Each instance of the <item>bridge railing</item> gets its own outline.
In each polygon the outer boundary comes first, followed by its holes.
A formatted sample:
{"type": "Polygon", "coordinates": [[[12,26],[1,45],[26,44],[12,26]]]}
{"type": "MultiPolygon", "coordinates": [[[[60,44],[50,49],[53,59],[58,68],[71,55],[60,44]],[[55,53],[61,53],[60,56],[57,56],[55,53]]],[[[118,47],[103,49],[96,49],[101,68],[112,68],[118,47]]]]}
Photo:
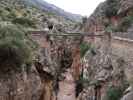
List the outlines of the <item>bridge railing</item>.
{"type": "Polygon", "coordinates": [[[31,32],[31,34],[36,36],[43,35],[56,36],[82,36],[95,37],[103,37],[104,35],[99,34],[97,35],[93,33],[87,33],[81,32],[77,33],[79,32],[75,33],[77,32],[65,33],[61,33],[57,34],[56,32],[56,34],[47,32],[45,31],[29,31],[30,34],[31,32]]]}

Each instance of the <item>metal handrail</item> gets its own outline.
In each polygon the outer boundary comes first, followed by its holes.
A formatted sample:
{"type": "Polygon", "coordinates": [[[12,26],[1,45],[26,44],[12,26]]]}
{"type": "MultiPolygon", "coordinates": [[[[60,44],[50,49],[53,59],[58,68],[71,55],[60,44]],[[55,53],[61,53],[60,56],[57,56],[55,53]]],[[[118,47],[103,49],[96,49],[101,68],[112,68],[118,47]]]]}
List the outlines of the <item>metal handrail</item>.
{"type": "Polygon", "coordinates": [[[56,36],[82,36],[95,37],[101,37],[105,35],[96,35],[92,33],[83,33],[79,32],[81,33],[76,32],[78,33],[75,32],[71,33],[73,32],[69,33],[55,34],[49,33],[45,31],[30,31],[30,33],[34,34],[32,33],[37,34],[44,33],[44,35],[47,34],[45,35],[56,36]]]}

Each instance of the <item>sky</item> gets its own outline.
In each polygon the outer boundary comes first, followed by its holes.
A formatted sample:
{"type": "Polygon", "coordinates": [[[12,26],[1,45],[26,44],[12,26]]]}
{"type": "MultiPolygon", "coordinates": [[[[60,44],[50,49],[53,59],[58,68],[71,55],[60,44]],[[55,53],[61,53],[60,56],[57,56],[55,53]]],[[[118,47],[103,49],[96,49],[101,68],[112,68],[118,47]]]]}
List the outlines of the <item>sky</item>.
{"type": "Polygon", "coordinates": [[[76,14],[80,14],[84,16],[90,16],[98,5],[99,3],[104,1],[106,0],[44,0],[59,7],[65,10],[66,11],[76,14]]]}

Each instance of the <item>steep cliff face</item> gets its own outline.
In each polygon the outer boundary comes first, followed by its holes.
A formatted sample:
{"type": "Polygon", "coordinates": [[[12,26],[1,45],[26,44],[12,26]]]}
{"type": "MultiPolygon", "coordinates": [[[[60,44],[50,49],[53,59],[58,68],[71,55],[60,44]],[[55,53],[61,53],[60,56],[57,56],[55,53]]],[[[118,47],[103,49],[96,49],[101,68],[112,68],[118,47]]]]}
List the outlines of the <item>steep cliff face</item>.
{"type": "Polygon", "coordinates": [[[75,26],[76,22],[71,20],[52,12],[43,10],[42,9],[31,4],[27,4],[27,0],[0,0],[0,58],[0,100],[56,100],[57,98],[61,100],[67,96],[67,98],[75,98],[75,87],[76,83],[75,82],[78,78],[80,74],[80,52],[78,47],[77,49],[77,45],[79,45],[79,39],[73,40],[76,38],[70,37],[65,38],[62,36],[53,37],[42,32],[42,33],[39,37],[34,34],[31,38],[29,30],[50,30],[49,33],[59,33],[72,31],[75,26]],[[40,50],[29,50],[32,46],[40,50]],[[35,57],[31,58],[28,56],[26,56],[30,54],[35,57]],[[64,88],[68,88],[67,92],[64,91],[64,88]],[[20,72],[16,72],[15,69],[19,69],[20,72]],[[5,71],[3,73],[2,67],[5,71]],[[15,26],[15,30],[14,27],[9,26],[15,26]],[[31,62],[29,62],[29,57],[31,62]],[[6,27],[3,29],[1,28],[6,27]]]}
{"type": "Polygon", "coordinates": [[[102,31],[107,30],[105,31],[120,32],[131,32],[132,26],[132,12],[133,2],[130,0],[108,0],[104,2],[99,5],[94,12],[88,19],[86,26],[85,24],[85,29],[86,31],[95,32],[102,31]]]}
{"type": "MultiPolygon", "coordinates": [[[[44,87],[47,87],[47,88],[44,88],[44,92],[42,100],[43,100],[43,98],[47,98],[47,100],[56,100],[54,99],[61,100],[76,100],[76,81],[78,80],[81,73],[82,66],[81,65],[80,49],[79,47],[81,40],[81,36],[74,37],[70,36],[51,36],[46,33],[38,33],[38,32],[35,34],[39,34],[41,38],[37,39],[38,43],[40,43],[40,47],[41,47],[39,55],[36,60],[35,65],[39,73],[43,83],[44,83],[44,87]],[[47,74],[47,80],[52,83],[51,84],[50,87],[46,84],[47,83],[45,75],[46,72],[47,74]],[[48,87],[51,89],[49,90],[48,91],[48,87]],[[49,94],[49,96],[45,95],[48,94],[49,94]]],[[[34,38],[36,38],[35,36],[34,38]]]]}
{"type": "Polygon", "coordinates": [[[83,78],[88,81],[84,83],[84,89],[81,93],[79,97],[79,100],[100,100],[119,100],[122,96],[125,90],[128,86],[126,78],[124,71],[127,66],[128,66],[124,60],[124,58],[120,58],[120,56],[118,55],[114,55],[114,53],[112,53],[112,49],[110,37],[108,37],[108,33],[104,33],[107,34],[98,42],[100,42],[99,46],[87,52],[84,58],[83,59],[83,78]],[[115,94],[117,95],[114,95],[115,94]]]}
{"type": "Polygon", "coordinates": [[[34,100],[39,99],[42,90],[42,86],[40,78],[34,66],[33,64],[32,66],[32,57],[33,51],[34,51],[32,47],[33,45],[31,41],[28,36],[25,36],[25,31],[16,26],[10,25],[12,26],[6,26],[0,27],[0,90],[1,88],[0,95],[0,99],[3,100],[34,100]]]}
{"type": "Polygon", "coordinates": [[[12,75],[0,79],[0,84],[1,84],[0,88],[1,90],[0,95],[0,99],[3,100],[39,100],[41,93],[42,89],[41,82],[39,76],[36,75],[36,72],[31,72],[27,75],[26,73],[17,74],[13,73],[12,75]],[[25,77],[26,76],[28,77],[25,77]]]}
{"type": "MultiPolygon", "coordinates": [[[[33,64],[24,63],[22,66],[16,66],[17,68],[22,69],[19,72],[14,69],[10,63],[6,64],[11,66],[5,66],[6,68],[6,73],[0,73],[0,88],[1,90],[0,95],[0,99],[3,100],[69,100],[76,100],[76,85],[77,85],[76,81],[79,80],[79,75],[80,77],[82,67],[81,64],[80,50],[79,46],[82,40],[81,36],[74,37],[70,36],[52,36],[42,32],[34,32],[32,35],[32,39],[36,41],[39,45],[39,50],[34,53],[34,59],[33,64]],[[29,66],[31,67],[26,67],[29,66]],[[10,69],[7,68],[9,67],[10,69]]],[[[9,60],[8,58],[8,62],[12,61],[11,57],[9,60]]],[[[2,71],[2,67],[1,65],[1,70],[0,72],[4,72],[2,71]]],[[[9,53],[11,52],[9,48],[9,53]]],[[[4,56],[1,53],[2,57],[4,56]]],[[[13,37],[12,35],[10,38],[13,37]]]]}
{"type": "Polygon", "coordinates": [[[94,37],[93,41],[89,41],[94,45],[95,48],[93,52],[89,50],[87,54],[86,52],[86,55],[83,60],[84,72],[84,77],[90,82],[86,87],[79,97],[82,100],[120,100],[123,96],[125,97],[121,100],[130,100],[132,97],[132,70],[132,52],[132,48],[130,48],[132,44],[133,43],[128,41],[132,40],[132,35],[132,33],[131,35],[132,29],[132,17],[133,11],[132,9],[133,5],[133,1],[131,0],[107,0],[99,5],[92,15],[89,17],[86,23],[84,30],[87,32],[91,32],[94,34],[101,34],[102,36],[103,32],[105,32],[106,36],[101,38],[95,37],[94,37]],[[107,34],[109,33],[107,32],[111,32],[112,36],[107,34]],[[129,85],[131,87],[126,90],[126,89],[129,85]],[[117,40],[116,37],[120,39],[117,40]],[[127,93],[126,97],[124,95],[127,93]]]}
{"type": "MultiPolygon", "coordinates": [[[[29,64],[24,61],[26,65],[31,67],[30,70],[25,69],[26,66],[21,66],[22,71],[18,73],[19,72],[14,71],[14,68],[7,69],[8,73],[0,73],[0,99],[3,100],[78,100],[120,100],[122,97],[122,100],[132,100],[133,76],[132,59],[133,61],[133,47],[132,38],[128,32],[129,36],[125,35],[126,32],[132,31],[132,0],[108,0],[105,2],[100,4],[99,6],[87,21],[87,22],[84,28],[85,32],[93,33],[91,37],[76,35],[78,36],[71,36],[71,33],[69,36],[56,34],[49,34],[48,31],[32,31],[32,39],[38,43],[39,50],[34,52],[34,64],[29,64]],[[102,37],[93,37],[93,34],[100,35],[102,37]],[[80,45],[85,42],[88,46],[80,45]],[[112,38],[111,32],[113,32],[113,36],[112,38]],[[119,33],[115,32],[121,31],[123,31],[119,33]],[[114,38],[115,35],[118,38],[114,38]],[[125,31],[125,33],[122,32],[125,31]]],[[[60,31],[65,24],[65,28],[66,27],[74,23],[65,23],[64,20],[67,21],[63,17],[63,21],[60,21],[57,16],[51,15],[46,15],[49,13],[45,12],[45,13],[40,10],[36,8],[30,8],[29,6],[23,5],[24,3],[17,0],[17,3],[12,0],[7,0],[7,2],[3,2],[6,0],[0,0],[1,4],[2,12],[0,10],[0,20],[4,21],[4,24],[19,24],[26,28],[31,28],[30,24],[34,24],[32,28],[37,25],[36,29],[49,28],[53,28],[53,24],[56,24],[58,29],[56,32],[60,31]],[[19,19],[24,17],[29,18],[31,17],[37,19],[37,23],[35,25],[30,19],[19,19]],[[11,8],[13,8],[13,15],[11,14],[12,10],[7,7],[6,9],[4,5],[9,5],[9,1],[11,4],[11,8]],[[25,16],[26,11],[30,13],[25,16]],[[17,16],[14,21],[14,16],[17,16]],[[35,13],[36,10],[39,13],[35,13]],[[12,5],[15,3],[15,6],[12,5]]],[[[0,40],[1,51],[3,51],[3,44],[7,42],[10,44],[10,38],[13,42],[13,46],[9,46],[9,48],[5,47],[12,54],[12,47],[13,47],[13,50],[17,50],[21,51],[21,47],[18,47],[18,42],[14,42],[14,40],[19,40],[19,38],[15,39],[11,37],[15,37],[14,32],[11,34],[7,31],[7,36],[5,36],[5,32],[6,31],[0,33],[4,35],[0,35],[1,40],[5,39],[4,42],[0,40]]],[[[0,61],[5,63],[6,59],[2,55],[12,57],[7,53],[1,53],[0,56],[1,56],[0,61]]],[[[22,36],[20,40],[29,46],[29,42],[22,36]]],[[[12,62],[12,58],[10,58],[8,63],[6,63],[6,66],[10,67],[12,62]]],[[[21,53],[26,49],[25,47],[21,53]]],[[[0,62],[0,68],[2,65],[0,62]]],[[[16,56],[16,52],[14,55],[16,56]]]]}

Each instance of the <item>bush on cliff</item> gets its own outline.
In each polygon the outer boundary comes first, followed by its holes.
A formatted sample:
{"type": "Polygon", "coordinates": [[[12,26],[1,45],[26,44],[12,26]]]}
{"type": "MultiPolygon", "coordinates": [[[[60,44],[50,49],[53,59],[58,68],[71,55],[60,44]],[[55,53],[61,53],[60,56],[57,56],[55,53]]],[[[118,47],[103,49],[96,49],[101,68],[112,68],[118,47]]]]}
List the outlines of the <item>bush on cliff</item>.
{"type": "Polygon", "coordinates": [[[90,45],[85,42],[84,42],[80,44],[80,53],[81,57],[85,57],[84,56],[89,49],[90,47],[90,45]]]}
{"type": "Polygon", "coordinates": [[[119,87],[114,87],[112,86],[108,88],[107,93],[107,99],[105,100],[120,100],[121,97],[123,93],[122,89],[119,87]]]}
{"type": "Polygon", "coordinates": [[[118,7],[119,9],[118,4],[118,0],[107,0],[106,3],[105,9],[104,14],[105,12],[106,17],[111,17],[117,15],[118,7]]]}
{"type": "Polygon", "coordinates": [[[122,19],[118,27],[119,31],[125,32],[126,30],[127,32],[128,27],[129,29],[133,22],[133,16],[131,15],[129,16],[127,16],[122,19]]]}
{"type": "Polygon", "coordinates": [[[36,24],[35,21],[32,20],[28,18],[24,17],[19,17],[21,18],[15,18],[11,21],[15,24],[19,24],[24,26],[25,27],[31,27],[36,28],[36,24]]]}
{"type": "Polygon", "coordinates": [[[28,37],[24,34],[26,33],[17,27],[15,26],[10,25],[12,26],[8,26],[0,27],[0,67],[1,71],[6,71],[6,72],[13,69],[13,70],[20,71],[23,64],[27,64],[31,63],[32,59],[30,58],[32,58],[31,54],[32,56],[32,48],[34,48],[30,45],[31,43],[31,42],[28,37]]]}

